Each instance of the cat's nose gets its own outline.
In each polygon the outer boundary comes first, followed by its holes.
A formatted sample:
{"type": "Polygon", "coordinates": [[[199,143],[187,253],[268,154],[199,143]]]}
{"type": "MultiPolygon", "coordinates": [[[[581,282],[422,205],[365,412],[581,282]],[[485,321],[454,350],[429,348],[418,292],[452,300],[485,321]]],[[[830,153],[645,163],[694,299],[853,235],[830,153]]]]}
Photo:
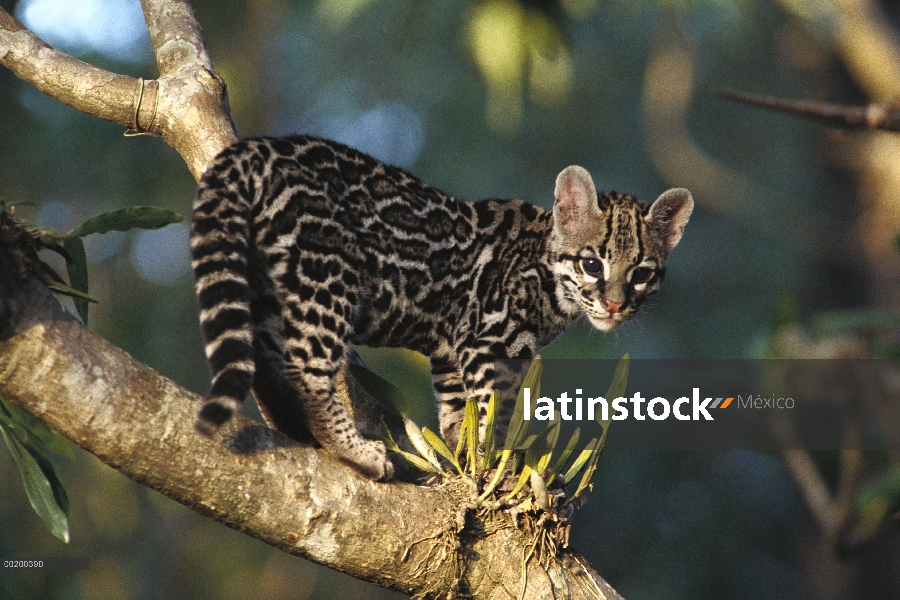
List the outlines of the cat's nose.
{"type": "Polygon", "coordinates": [[[611,314],[614,314],[619,312],[624,303],[625,302],[618,302],[612,301],[601,297],[601,301],[606,311],[611,314]]]}

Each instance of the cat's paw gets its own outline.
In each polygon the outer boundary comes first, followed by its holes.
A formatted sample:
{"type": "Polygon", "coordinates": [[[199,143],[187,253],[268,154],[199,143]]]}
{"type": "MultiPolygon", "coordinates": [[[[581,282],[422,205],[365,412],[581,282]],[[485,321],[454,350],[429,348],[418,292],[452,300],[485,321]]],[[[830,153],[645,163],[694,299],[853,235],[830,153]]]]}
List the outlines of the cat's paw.
{"type": "Polygon", "coordinates": [[[383,481],[391,479],[394,474],[394,467],[387,457],[387,452],[383,443],[379,441],[363,440],[362,444],[354,448],[353,456],[341,456],[344,460],[364,475],[376,481],[383,481]]]}

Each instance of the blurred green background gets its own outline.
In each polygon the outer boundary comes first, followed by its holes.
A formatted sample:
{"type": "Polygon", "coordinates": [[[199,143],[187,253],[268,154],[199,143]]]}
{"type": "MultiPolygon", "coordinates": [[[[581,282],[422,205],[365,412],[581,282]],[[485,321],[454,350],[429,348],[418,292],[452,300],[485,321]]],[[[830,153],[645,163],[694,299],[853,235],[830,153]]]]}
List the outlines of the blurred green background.
{"type": "MultiPolygon", "coordinates": [[[[626,191],[650,202],[667,187],[691,188],[698,205],[660,291],[633,322],[612,334],[600,334],[578,321],[544,353],[553,357],[701,358],[815,354],[833,340],[857,339],[864,352],[896,353],[897,332],[881,325],[841,326],[842,315],[892,315],[900,297],[900,260],[893,243],[900,230],[900,139],[896,134],[841,131],[725,101],[715,92],[727,87],[771,95],[858,104],[900,98],[900,4],[860,0],[497,0],[425,2],[414,0],[199,0],[194,3],[216,68],[226,80],[239,136],[312,132],[356,146],[460,198],[518,197],[549,208],[556,174],[570,163],[587,167],[599,188],[626,191]],[[839,325],[828,332],[816,329],[824,314],[839,325]]],[[[900,537],[895,526],[846,555],[818,526],[780,457],[746,451],[711,455],[612,451],[603,456],[588,505],[575,516],[572,543],[628,600],[728,598],[900,598],[900,537]]],[[[9,455],[0,448],[0,556],[90,556],[89,572],[0,572],[0,598],[393,598],[398,596],[287,555],[209,521],[119,475],[84,452],[56,464],[72,500],[71,544],[54,539],[30,508],[9,455]]],[[[180,157],[157,138],[123,136],[123,128],[80,113],[41,94],[0,68],[0,198],[37,203],[20,214],[61,232],[106,209],[155,204],[188,216],[195,185],[180,157]]],[[[208,386],[189,268],[185,223],[157,230],[87,237],[91,281],[93,329],[183,386],[203,394],[208,386]]],[[[154,63],[137,0],[2,0],[3,4],[48,42],[93,64],[134,76],[155,77],[154,63]]],[[[411,353],[360,349],[370,366],[420,400],[416,420],[428,425],[436,421],[424,359],[411,353]]],[[[826,480],[836,477],[835,457],[823,457],[826,480]]],[[[870,468],[874,474],[892,462],[889,456],[870,468]]]]}

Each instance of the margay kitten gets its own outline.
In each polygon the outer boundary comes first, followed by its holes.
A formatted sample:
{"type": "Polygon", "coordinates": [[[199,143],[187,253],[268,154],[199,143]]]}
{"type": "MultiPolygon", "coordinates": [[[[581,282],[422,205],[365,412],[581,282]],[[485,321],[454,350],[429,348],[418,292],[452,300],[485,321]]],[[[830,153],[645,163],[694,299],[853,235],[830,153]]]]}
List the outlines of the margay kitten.
{"type": "Polygon", "coordinates": [[[349,344],[409,348],[429,356],[439,410],[441,433],[453,448],[463,416],[466,398],[475,397],[483,416],[494,380],[493,361],[499,358],[530,358],[582,313],[597,329],[609,331],[631,318],[664,277],[666,259],[680,239],[694,205],[687,189],[669,189],[648,208],[631,196],[609,192],[598,195],[590,176],[582,167],[567,167],[557,178],[552,212],[518,200],[465,203],[426,185],[409,174],[338,143],[306,136],[243,140],[222,151],[201,180],[192,218],[191,252],[207,354],[213,374],[212,390],[197,419],[200,431],[212,432],[231,417],[252,387],[269,422],[287,421],[284,403],[301,403],[303,414],[293,413],[325,448],[372,479],[388,479],[394,472],[381,443],[362,438],[335,394],[335,383],[349,344]]]}

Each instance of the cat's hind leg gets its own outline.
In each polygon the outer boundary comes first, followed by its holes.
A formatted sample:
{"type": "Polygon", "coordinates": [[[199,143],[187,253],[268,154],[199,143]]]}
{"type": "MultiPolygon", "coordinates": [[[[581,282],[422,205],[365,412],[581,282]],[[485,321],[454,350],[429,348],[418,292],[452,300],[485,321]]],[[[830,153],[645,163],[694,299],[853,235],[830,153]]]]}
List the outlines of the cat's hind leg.
{"type": "Polygon", "coordinates": [[[326,306],[323,298],[302,300],[296,294],[282,299],[285,328],[284,355],[286,376],[300,396],[309,429],[318,442],[329,452],[372,479],[385,480],[393,476],[393,467],[388,459],[383,442],[365,439],[359,432],[348,411],[336,394],[336,380],[345,360],[346,341],[349,336],[350,325],[342,315],[347,313],[341,302],[336,298],[326,306]],[[335,312],[334,305],[343,306],[335,312]]]}

